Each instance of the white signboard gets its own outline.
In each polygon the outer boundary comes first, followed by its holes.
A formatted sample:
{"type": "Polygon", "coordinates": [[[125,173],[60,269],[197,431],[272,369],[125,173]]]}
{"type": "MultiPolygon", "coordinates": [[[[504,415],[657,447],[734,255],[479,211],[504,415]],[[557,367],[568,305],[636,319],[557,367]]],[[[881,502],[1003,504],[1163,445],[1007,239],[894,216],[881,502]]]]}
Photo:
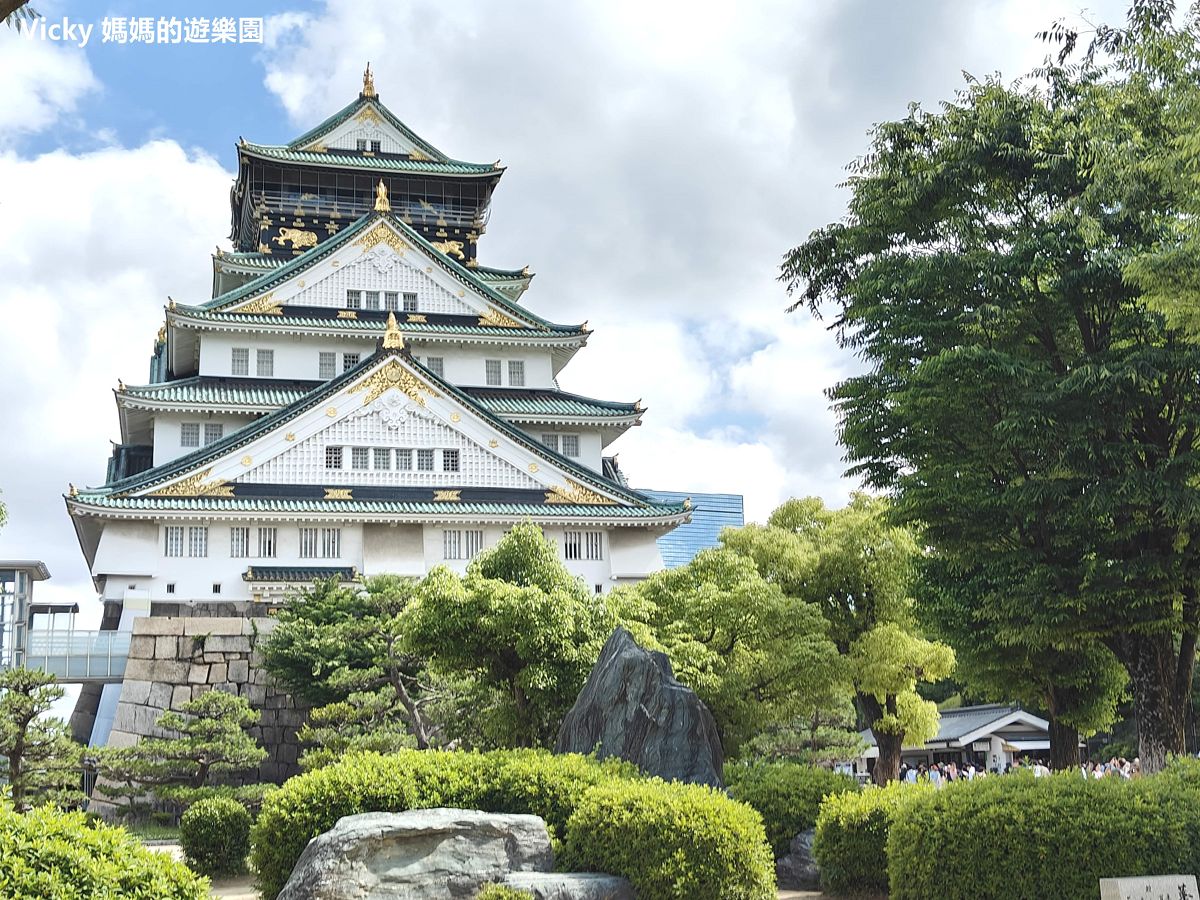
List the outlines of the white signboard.
{"type": "Polygon", "coordinates": [[[1200,900],[1196,877],[1192,875],[1185,876],[1148,876],[1100,880],[1100,900],[1200,900]]]}

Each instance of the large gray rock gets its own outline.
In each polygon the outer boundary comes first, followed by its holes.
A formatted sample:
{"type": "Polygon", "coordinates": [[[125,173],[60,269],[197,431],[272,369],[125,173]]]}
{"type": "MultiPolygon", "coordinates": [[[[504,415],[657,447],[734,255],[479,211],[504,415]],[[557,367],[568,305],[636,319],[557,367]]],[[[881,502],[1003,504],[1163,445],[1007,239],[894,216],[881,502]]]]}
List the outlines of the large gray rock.
{"type": "Polygon", "coordinates": [[[602,874],[532,873],[521,872],[508,875],[501,881],[503,885],[528,892],[537,900],[635,900],[635,893],[629,881],[620,877],[602,874]]]}
{"type": "Polygon", "coordinates": [[[616,756],[630,761],[649,774],[672,780],[723,787],[723,752],[712,715],[692,690],[675,679],[667,655],[642,649],[626,629],[618,627],[607,641],[580,694],[560,728],[555,752],[591,753],[595,749],[601,757],[616,756]]]}
{"type": "Polygon", "coordinates": [[[777,882],[779,889],[798,890],[818,890],[820,886],[820,873],[812,852],[815,830],[810,828],[800,833],[793,838],[787,855],[776,861],[777,882]]]}
{"type": "Polygon", "coordinates": [[[483,813],[479,811],[440,808],[393,813],[367,813],[340,818],[334,828],[308,842],[278,900],[466,900],[472,899],[484,884],[497,881],[515,871],[550,871],[554,860],[544,820],[536,816],[483,813]]]}

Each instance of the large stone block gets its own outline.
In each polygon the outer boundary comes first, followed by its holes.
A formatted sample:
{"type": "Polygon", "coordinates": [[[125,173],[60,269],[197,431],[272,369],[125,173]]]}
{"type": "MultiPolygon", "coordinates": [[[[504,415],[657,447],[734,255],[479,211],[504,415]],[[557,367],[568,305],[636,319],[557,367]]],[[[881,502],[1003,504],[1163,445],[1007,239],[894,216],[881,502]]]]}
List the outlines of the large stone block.
{"type": "Polygon", "coordinates": [[[142,681],[149,682],[155,680],[154,661],[147,659],[129,658],[126,663],[124,675],[125,681],[142,681]]]}
{"type": "Polygon", "coordinates": [[[184,619],[169,617],[145,616],[134,619],[132,631],[134,635],[180,635],[184,633],[184,619]]]}
{"type": "Polygon", "coordinates": [[[204,664],[192,664],[188,669],[187,678],[187,682],[193,684],[207,684],[208,680],[209,666],[204,664]]]}
{"type": "Polygon", "coordinates": [[[183,634],[193,636],[208,636],[241,634],[241,621],[235,618],[213,617],[197,617],[183,620],[183,634]]]}
{"type": "Polygon", "coordinates": [[[635,893],[630,881],[621,877],[595,873],[563,873],[517,872],[505,876],[500,883],[506,886],[526,892],[537,900],[635,900],[635,893]]]}
{"type": "Polygon", "coordinates": [[[638,645],[629,632],[619,626],[607,641],[576,702],[563,721],[555,748],[558,753],[574,752],[586,754],[597,751],[600,757],[616,756],[632,762],[647,773],[667,779],[722,787],[723,751],[712,714],[692,690],[676,680],[666,654],[648,651],[638,645]]]}
{"type": "Polygon", "coordinates": [[[125,680],[122,684],[120,699],[120,703],[143,704],[147,702],[151,688],[151,683],[147,681],[135,680],[125,680]]]}
{"type": "Polygon", "coordinates": [[[554,859],[544,821],[535,816],[494,814],[470,810],[430,809],[395,813],[368,813],[344,817],[329,831],[308,842],[278,900],[380,900],[403,897],[412,900],[467,900],[474,897],[483,885],[515,871],[549,871],[554,859]]]}
{"type": "Polygon", "coordinates": [[[215,635],[207,639],[204,650],[223,654],[236,653],[250,653],[250,638],[240,635],[235,636],[215,635]]]}
{"type": "Polygon", "coordinates": [[[172,692],[172,696],[170,705],[172,709],[179,709],[192,698],[192,691],[190,687],[185,685],[178,685],[173,687],[172,692]]]}
{"type": "Polygon", "coordinates": [[[173,686],[164,682],[154,682],[151,687],[147,700],[147,705],[163,709],[170,708],[173,697],[173,686]]]}
{"type": "Polygon", "coordinates": [[[212,664],[209,668],[208,684],[221,684],[227,681],[227,665],[223,662],[212,664]]]}
{"type": "Polygon", "coordinates": [[[155,637],[146,635],[134,635],[130,640],[130,646],[128,656],[130,658],[152,659],[155,654],[155,637]]]}
{"type": "Polygon", "coordinates": [[[179,655],[179,638],[175,636],[160,636],[155,638],[154,654],[157,659],[176,659],[179,655]]]}
{"type": "Polygon", "coordinates": [[[172,660],[155,660],[151,667],[152,676],[150,680],[172,684],[181,684],[186,683],[190,664],[185,660],[176,659],[172,660]]]}
{"type": "Polygon", "coordinates": [[[249,664],[247,660],[243,659],[235,659],[228,662],[228,677],[229,681],[240,684],[247,682],[249,675],[249,664]]]}

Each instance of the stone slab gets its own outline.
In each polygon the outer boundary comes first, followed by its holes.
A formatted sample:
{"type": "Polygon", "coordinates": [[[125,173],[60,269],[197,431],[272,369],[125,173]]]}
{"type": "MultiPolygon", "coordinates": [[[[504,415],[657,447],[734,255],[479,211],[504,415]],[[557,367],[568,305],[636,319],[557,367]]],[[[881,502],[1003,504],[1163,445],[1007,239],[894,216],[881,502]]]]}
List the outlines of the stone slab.
{"type": "Polygon", "coordinates": [[[1100,879],[1100,900],[1200,900],[1200,890],[1197,886],[1197,878],[1193,875],[1170,875],[1168,876],[1147,876],[1107,879],[1100,879]]]}
{"type": "Polygon", "coordinates": [[[621,877],[595,873],[561,873],[519,872],[506,875],[500,883],[506,886],[527,892],[536,900],[635,900],[635,893],[630,881],[621,877]]]}

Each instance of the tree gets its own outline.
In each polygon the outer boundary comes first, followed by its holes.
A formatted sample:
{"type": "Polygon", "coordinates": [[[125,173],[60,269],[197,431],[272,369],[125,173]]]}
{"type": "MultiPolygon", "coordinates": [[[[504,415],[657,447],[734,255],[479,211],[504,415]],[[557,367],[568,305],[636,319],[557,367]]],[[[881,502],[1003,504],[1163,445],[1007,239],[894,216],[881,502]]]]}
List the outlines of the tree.
{"type": "Polygon", "coordinates": [[[846,509],[831,512],[817,497],[788,501],[773,512],[766,526],[752,525],[722,532],[722,544],[754,562],[763,576],[791,597],[802,599],[823,613],[833,645],[846,658],[848,679],[861,717],[875,737],[879,755],[872,776],[881,785],[898,777],[902,746],[925,743],[937,730],[937,706],[920,698],[915,686],[947,677],[954,666],[954,653],[948,646],[926,640],[917,634],[911,593],[919,549],[911,530],[890,524],[888,501],[855,493],[846,509]]]}
{"type": "Polygon", "coordinates": [[[466,679],[472,706],[476,706],[476,735],[462,735],[471,743],[496,746],[543,746],[552,744],[564,714],[574,702],[602,646],[619,621],[606,598],[593,595],[581,581],[570,574],[538,526],[528,523],[515,526],[498,544],[475,559],[462,579],[445,567],[437,567],[418,585],[416,599],[404,612],[402,630],[406,651],[429,660],[431,669],[441,676],[466,679]]]}
{"type": "Polygon", "coordinates": [[[173,789],[182,789],[186,796],[196,796],[195,791],[210,785],[211,779],[235,775],[257,767],[268,755],[246,731],[258,722],[259,716],[246,699],[222,691],[212,690],[183,704],[180,711],[165,711],[156,722],[156,728],[172,736],[144,738],[133,747],[101,747],[97,759],[98,772],[105,782],[100,789],[111,798],[127,800],[132,813],[137,799],[150,791],[169,798],[173,789]]]}
{"type": "Polygon", "coordinates": [[[1172,236],[1181,212],[1161,185],[1112,162],[1116,146],[1125,155],[1164,139],[1150,82],[1109,69],[1048,66],[1041,87],[973,81],[937,114],[913,107],[906,119],[877,126],[870,150],[852,169],[847,219],[819,230],[788,255],[782,274],[791,292],[817,316],[832,308],[840,343],[858,353],[868,368],[831,391],[853,473],[894,494],[899,519],[922,525],[922,540],[959,572],[982,572],[998,589],[973,598],[996,646],[1084,651],[1098,643],[1108,648],[1127,670],[1139,724],[1139,750],[1145,772],[1160,770],[1168,752],[1183,751],[1184,719],[1200,621],[1200,505],[1195,487],[1200,471],[1200,347],[1147,303],[1138,285],[1124,277],[1125,264],[1172,236]]]}
{"type": "Polygon", "coordinates": [[[10,797],[14,810],[25,813],[34,803],[49,802],[64,808],[76,805],[83,800],[81,785],[83,748],[70,739],[66,725],[62,720],[45,715],[64,692],[54,677],[38,670],[15,668],[0,673],[0,754],[4,759],[10,797]]]}
{"type": "Polygon", "coordinates": [[[726,756],[735,757],[744,743],[767,727],[783,727],[799,720],[820,721],[846,702],[842,664],[819,609],[813,604],[788,596],[758,573],[753,560],[724,548],[701,551],[688,565],[656,573],[637,586],[617,593],[613,600],[644,622],[671,660],[677,679],[692,688],[712,712],[726,756]]]}

